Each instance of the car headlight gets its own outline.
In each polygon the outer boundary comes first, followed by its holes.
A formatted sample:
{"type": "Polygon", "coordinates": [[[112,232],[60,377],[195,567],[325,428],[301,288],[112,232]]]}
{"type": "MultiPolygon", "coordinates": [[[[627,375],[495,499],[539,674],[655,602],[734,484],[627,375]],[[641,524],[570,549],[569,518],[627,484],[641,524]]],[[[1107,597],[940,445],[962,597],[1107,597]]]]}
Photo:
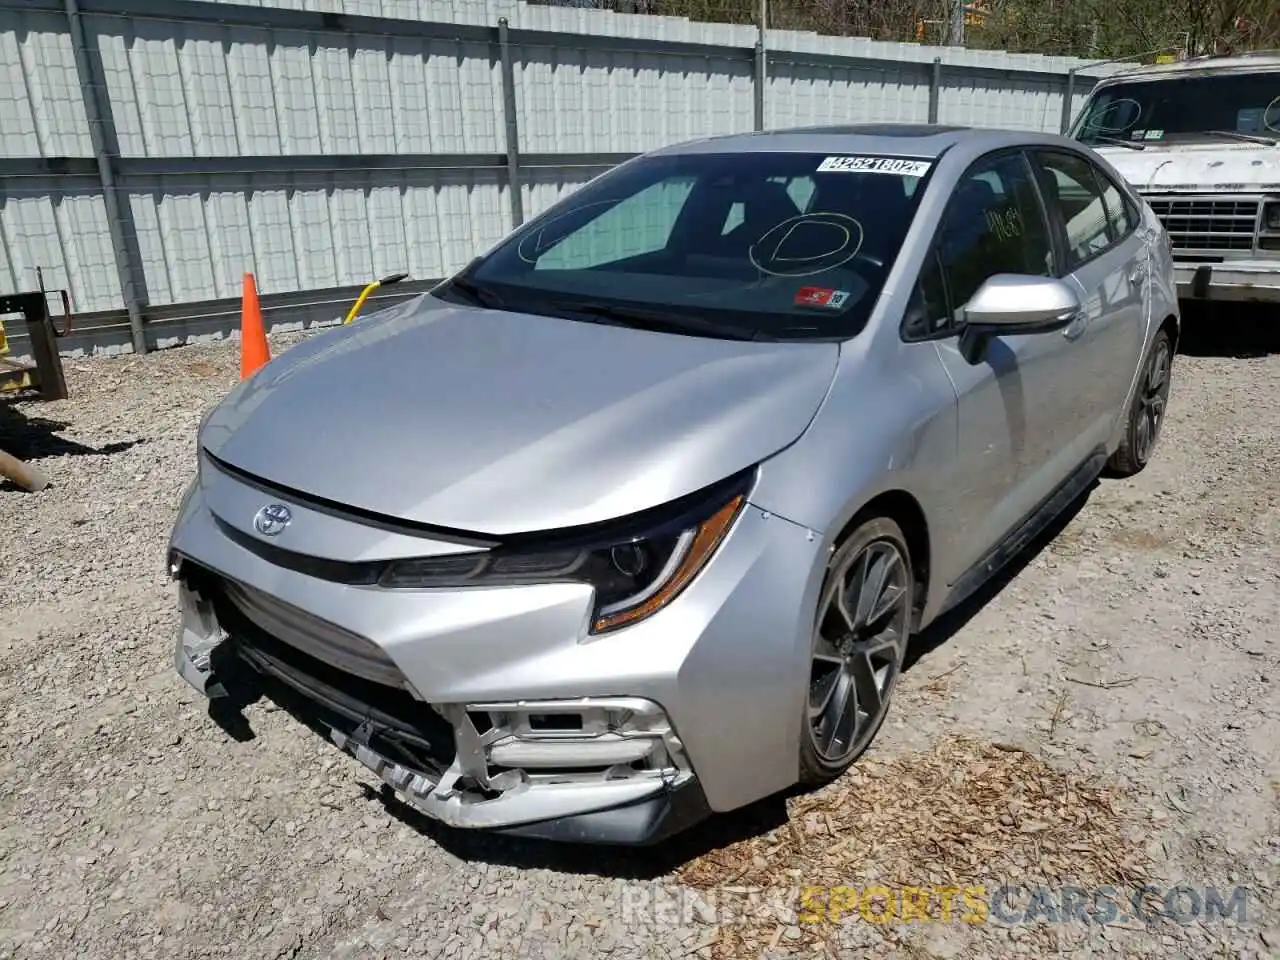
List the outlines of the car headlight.
{"type": "Polygon", "coordinates": [[[670,504],[627,519],[581,530],[514,538],[489,550],[398,561],[389,564],[377,582],[385,588],[427,588],[580,582],[594,587],[595,594],[590,633],[600,634],[640,622],[669,604],[702,570],[724,540],[744,505],[756,472],[752,469],[670,504]]]}

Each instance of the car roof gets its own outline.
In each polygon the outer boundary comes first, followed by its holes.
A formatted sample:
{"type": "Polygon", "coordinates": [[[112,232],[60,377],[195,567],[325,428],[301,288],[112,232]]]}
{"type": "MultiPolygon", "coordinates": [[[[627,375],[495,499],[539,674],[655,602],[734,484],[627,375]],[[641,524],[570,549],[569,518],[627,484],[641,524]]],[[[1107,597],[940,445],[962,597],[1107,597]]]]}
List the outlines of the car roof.
{"type": "Polygon", "coordinates": [[[1242,53],[1228,56],[1218,55],[1203,56],[1165,64],[1143,65],[1122,70],[1112,74],[1099,82],[1098,87],[1126,81],[1213,75],[1227,73],[1243,73],[1280,70],[1280,51],[1265,50],[1242,53]]]}
{"type": "Polygon", "coordinates": [[[704,153],[795,152],[883,155],[935,160],[956,145],[964,145],[978,152],[1022,144],[1067,144],[1079,148],[1079,143],[1058,135],[1024,130],[904,123],[880,123],[813,126],[716,136],[675,144],[652,151],[650,155],[664,155],[704,153]]]}

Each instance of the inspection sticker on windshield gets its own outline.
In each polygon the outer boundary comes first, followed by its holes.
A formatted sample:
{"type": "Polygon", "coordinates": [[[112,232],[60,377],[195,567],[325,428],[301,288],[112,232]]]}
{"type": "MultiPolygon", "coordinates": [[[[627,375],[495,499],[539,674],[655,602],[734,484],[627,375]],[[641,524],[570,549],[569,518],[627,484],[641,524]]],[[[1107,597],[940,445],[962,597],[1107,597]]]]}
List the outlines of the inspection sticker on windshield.
{"type": "Polygon", "coordinates": [[[844,305],[850,296],[850,292],[812,286],[805,286],[796,292],[793,303],[798,306],[816,307],[828,309],[838,309],[844,305]]]}
{"type": "Polygon", "coordinates": [[[856,156],[829,156],[823,160],[817,168],[817,172],[879,173],[913,177],[923,177],[931,167],[930,161],[882,157],[856,156]]]}

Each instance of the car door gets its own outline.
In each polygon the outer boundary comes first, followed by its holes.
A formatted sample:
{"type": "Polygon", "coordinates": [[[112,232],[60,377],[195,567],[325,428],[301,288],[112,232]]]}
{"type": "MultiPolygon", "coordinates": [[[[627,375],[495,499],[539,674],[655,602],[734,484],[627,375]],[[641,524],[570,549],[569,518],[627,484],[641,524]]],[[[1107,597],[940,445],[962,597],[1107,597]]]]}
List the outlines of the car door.
{"type": "Polygon", "coordinates": [[[1117,407],[1113,412],[1115,418],[1122,417],[1127,409],[1128,392],[1141,369],[1141,357],[1148,331],[1153,323],[1153,317],[1158,250],[1154,246],[1159,236],[1144,228],[1141,210],[1128,191],[1122,188],[1116,179],[1098,164],[1094,163],[1095,172],[1102,186],[1109,224],[1114,241],[1123,247],[1126,243],[1137,250],[1128,276],[1139,303],[1133,317],[1127,319],[1127,336],[1120,341],[1128,346],[1128,354],[1119,349],[1114,357],[1117,388],[1122,392],[1115,396],[1117,407]]]}
{"type": "Polygon", "coordinates": [[[1079,460],[1108,440],[1122,411],[1145,332],[1150,270],[1148,245],[1137,230],[1138,216],[1114,182],[1091,159],[1073,151],[1055,148],[1034,150],[1032,157],[1046,200],[1051,224],[1057,235],[1071,278],[1079,284],[1083,306],[1082,316],[1063,333],[1077,342],[1072,364],[1078,374],[1078,388],[1068,410],[1079,431],[1067,457],[1079,460]]]}
{"type": "Polygon", "coordinates": [[[1055,490],[1072,468],[1059,466],[1061,450],[1070,443],[1075,426],[1061,414],[1075,393],[1077,372],[1071,363],[1077,344],[1060,333],[996,336],[982,361],[972,365],[961,353],[958,338],[964,327],[964,307],[985,281],[996,274],[1060,276],[1060,267],[1049,224],[1029,160],[1021,150],[1002,150],[983,156],[960,177],[940,223],[902,332],[906,340],[930,340],[957,393],[958,452],[949,482],[955,529],[965,532],[959,542],[946,545],[945,575],[951,582],[980,560],[1055,490]]]}

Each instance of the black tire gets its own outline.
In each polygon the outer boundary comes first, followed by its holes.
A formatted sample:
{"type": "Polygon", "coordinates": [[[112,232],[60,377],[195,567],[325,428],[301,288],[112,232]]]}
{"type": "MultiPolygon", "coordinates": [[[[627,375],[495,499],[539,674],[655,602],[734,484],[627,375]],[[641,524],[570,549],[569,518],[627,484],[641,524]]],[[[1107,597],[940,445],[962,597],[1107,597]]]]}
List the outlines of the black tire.
{"type": "MultiPolygon", "coordinates": [[[[803,705],[799,769],[801,785],[816,786],[836,780],[860,757],[874,740],[889,710],[909,641],[916,586],[907,542],[898,524],[888,517],[874,517],[861,523],[847,536],[830,557],[815,617],[810,657],[810,680],[803,705]],[[874,564],[889,551],[896,553],[903,575],[900,607],[895,602],[892,618],[898,638],[891,656],[892,670],[887,674],[878,714],[862,723],[855,719],[855,732],[845,745],[847,755],[832,759],[820,752],[812,713],[814,697],[821,699],[822,687],[818,678],[821,649],[825,649],[832,631],[827,628],[829,615],[840,630],[848,620],[828,612],[831,608],[829,601],[836,589],[835,577],[845,581],[856,575],[864,554],[874,564]]],[[[847,632],[845,644],[856,645],[857,629],[847,632]]],[[[870,633],[881,620],[875,618],[865,630],[870,633]]],[[[855,684],[855,718],[860,703],[855,684]]],[[[825,667],[839,672],[829,661],[823,661],[825,667]]],[[[886,651],[884,663],[890,664],[890,655],[886,651]]],[[[873,646],[876,641],[873,637],[867,643],[873,646]]],[[[880,600],[872,600],[873,608],[880,600]]]]}
{"type": "Polygon", "coordinates": [[[1133,476],[1145,469],[1157,445],[1165,417],[1172,375],[1173,351],[1172,339],[1167,329],[1161,329],[1157,334],[1144,360],[1138,383],[1128,412],[1122,441],[1107,463],[1107,472],[1112,476],[1121,478],[1133,476]]]}

